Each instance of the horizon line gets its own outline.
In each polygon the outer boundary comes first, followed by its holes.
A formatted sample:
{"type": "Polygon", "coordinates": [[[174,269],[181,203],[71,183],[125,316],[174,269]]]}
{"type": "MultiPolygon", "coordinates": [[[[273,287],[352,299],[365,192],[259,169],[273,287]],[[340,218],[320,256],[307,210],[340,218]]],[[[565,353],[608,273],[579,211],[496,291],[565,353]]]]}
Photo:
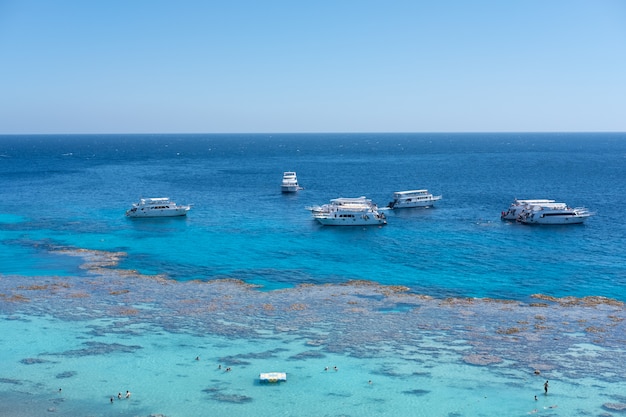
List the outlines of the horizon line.
{"type": "Polygon", "coordinates": [[[345,134],[345,135],[368,134],[384,134],[391,135],[414,134],[626,134],[626,130],[622,131],[615,130],[597,131],[592,130],[586,131],[534,131],[530,130],[528,131],[396,131],[352,131],[348,132],[346,131],[292,132],[120,132],[116,133],[110,132],[93,132],[87,133],[75,132],[71,133],[67,132],[55,133],[0,133],[0,136],[86,136],[143,135],[186,135],[190,136],[195,135],[334,135],[345,134]]]}

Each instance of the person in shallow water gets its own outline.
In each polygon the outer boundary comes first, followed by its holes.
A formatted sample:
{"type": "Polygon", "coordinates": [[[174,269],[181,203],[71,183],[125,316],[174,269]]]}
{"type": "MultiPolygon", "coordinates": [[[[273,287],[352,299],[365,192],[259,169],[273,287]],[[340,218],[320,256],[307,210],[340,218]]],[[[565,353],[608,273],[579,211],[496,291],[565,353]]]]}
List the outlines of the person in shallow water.
{"type": "Polygon", "coordinates": [[[548,390],[548,382],[547,380],[544,384],[544,391],[547,396],[548,390]]]}

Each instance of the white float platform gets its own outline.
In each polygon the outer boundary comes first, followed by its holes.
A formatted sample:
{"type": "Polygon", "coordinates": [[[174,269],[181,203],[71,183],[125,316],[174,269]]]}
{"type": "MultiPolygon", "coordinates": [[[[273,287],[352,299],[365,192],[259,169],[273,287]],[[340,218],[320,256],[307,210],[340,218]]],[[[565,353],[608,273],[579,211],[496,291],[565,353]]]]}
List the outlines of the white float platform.
{"type": "Polygon", "coordinates": [[[284,372],[269,372],[267,373],[260,373],[259,378],[260,381],[263,382],[275,383],[278,382],[285,382],[287,378],[287,374],[284,372]]]}

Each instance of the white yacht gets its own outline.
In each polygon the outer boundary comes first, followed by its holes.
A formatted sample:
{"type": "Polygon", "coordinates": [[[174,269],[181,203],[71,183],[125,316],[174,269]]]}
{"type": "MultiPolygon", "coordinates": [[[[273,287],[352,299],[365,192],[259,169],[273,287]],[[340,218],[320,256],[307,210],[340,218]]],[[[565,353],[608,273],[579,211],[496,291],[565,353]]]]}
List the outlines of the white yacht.
{"type": "Polygon", "coordinates": [[[562,203],[558,203],[554,200],[546,199],[515,199],[508,209],[509,210],[501,212],[501,220],[507,220],[516,221],[522,213],[526,209],[534,205],[538,205],[539,206],[549,204],[560,204],[566,206],[562,203]]]}
{"type": "Polygon", "coordinates": [[[142,198],[139,203],[133,203],[132,208],[126,211],[126,216],[131,217],[164,217],[185,216],[192,206],[188,205],[178,205],[166,197],[161,198],[142,198]]]}
{"type": "Polygon", "coordinates": [[[411,208],[420,207],[424,208],[433,207],[435,202],[442,199],[442,195],[434,196],[425,189],[420,190],[414,190],[395,192],[393,195],[393,201],[389,203],[388,207],[393,209],[402,208],[411,208]]]}
{"type": "Polygon", "coordinates": [[[284,193],[291,193],[296,192],[302,189],[298,183],[296,172],[290,171],[283,173],[283,176],[281,186],[281,191],[284,193]]]}
{"type": "Polygon", "coordinates": [[[572,208],[563,203],[553,203],[548,205],[535,205],[531,206],[522,212],[518,219],[518,221],[524,224],[538,224],[555,225],[578,224],[584,223],[587,218],[594,214],[583,207],[572,208]]]}
{"type": "Polygon", "coordinates": [[[377,206],[371,200],[364,197],[356,198],[337,198],[332,200],[327,204],[308,208],[312,213],[313,218],[323,225],[338,226],[387,225],[386,216],[378,210],[377,206]]]}

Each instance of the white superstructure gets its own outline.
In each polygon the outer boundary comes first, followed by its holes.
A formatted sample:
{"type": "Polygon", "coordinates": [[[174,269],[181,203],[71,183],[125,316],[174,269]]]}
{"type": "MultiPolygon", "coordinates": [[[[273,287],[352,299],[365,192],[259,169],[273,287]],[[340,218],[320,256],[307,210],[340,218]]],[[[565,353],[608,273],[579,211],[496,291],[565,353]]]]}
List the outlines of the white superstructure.
{"type": "Polygon", "coordinates": [[[139,203],[133,203],[132,208],[126,211],[126,216],[131,217],[164,217],[185,216],[192,206],[188,205],[178,205],[165,196],[161,198],[142,198],[139,203]]]}
{"type": "Polygon", "coordinates": [[[589,217],[594,214],[582,207],[572,208],[565,203],[547,199],[520,200],[516,199],[511,205],[508,210],[501,213],[502,220],[511,220],[526,224],[551,224],[555,225],[572,224],[578,224],[582,223],[589,217]]]}
{"type": "Polygon", "coordinates": [[[393,201],[389,203],[388,207],[393,209],[402,208],[410,208],[421,207],[425,208],[434,206],[435,202],[442,199],[442,195],[434,196],[425,189],[419,190],[412,190],[395,192],[393,195],[393,201]]]}
{"type": "Polygon", "coordinates": [[[556,203],[556,200],[545,199],[515,199],[508,209],[509,210],[501,212],[501,219],[506,220],[516,221],[524,210],[534,205],[540,205],[538,206],[549,204],[565,204],[561,203],[556,203]]]}
{"type": "Polygon", "coordinates": [[[371,200],[364,197],[356,198],[337,198],[330,201],[330,203],[320,206],[310,207],[309,209],[312,213],[313,218],[323,225],[340,226],[380,225],[387,224],[386,216],[378,210],[377,206],[371,200]]]}
{"type": "Polygon", "coordinates": [[[302,189],[298,183],[296,172],[291,171],[283,172],[283,176],[281,186],[281,191],[284,193],[291,193],[296,192],[302,189]]]}

